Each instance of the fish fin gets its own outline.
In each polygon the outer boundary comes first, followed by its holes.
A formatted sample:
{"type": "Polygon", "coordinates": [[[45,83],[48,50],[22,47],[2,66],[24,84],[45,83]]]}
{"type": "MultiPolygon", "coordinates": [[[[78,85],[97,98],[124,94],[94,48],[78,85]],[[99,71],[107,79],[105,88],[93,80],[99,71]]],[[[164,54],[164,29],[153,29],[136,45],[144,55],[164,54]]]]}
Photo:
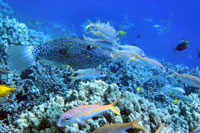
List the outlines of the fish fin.
{"type": "Polygon", "coordinates": [[[84,34],[83,37],[83,39],[87,41],[89,40],[88,37],[87,38],[84,34]]]}
{"type": "Polygon", "coordinates": [[[26,69],[31,66],[32,63],[34,62],[35,58],[33,54],[33,52],[34,46],[9,46],[8,49],[8,58],[7,62],[8,64],[8,68],[11,70],[16,70],[20,72],[26,69]]]}
{"type": "Polygon", "coordinates": [[[9,87],[10,92],[11,91],[14,91],[15,90],[14,87],[9,87]]]}
{"type": "Polygon", "coordinates": [[[89,23],[85,28],[85,30],[89,29],[90,27],[94,26],[94,24],[90,22],[89,23]]]}
{"type": "Polygon", "coordinates": [[[117,102],[116,100],[115,102],[111,104],[111,108],[110,109],[115,113],[118,115],[121,115],[119,111],[117,110],[115,106],[117,102]]]}
{"type": "Polygon", "coordinates": [[[138,58],[135,56],[133,57],[132,57],[128,60],[132,61],[138,58]]]}
{"type": "Polygon", "coordinates": [[[83,125],[87,126],[88,124],[84,121],[83,121],[78,118],[77,119],[76,118],[77,122],[83,125]]]}
{"type": "Polygon", "coordinates": [[[136,54],[136,56],[131,57],[130,56],[129,61],[134,61],[134,60],[142,58],[142,56],[138,54],[136,54]]]}
{"type": "Polygon", "coordinates": [[[76,77],[69,77],[71,80],[69,84],[69,86],[74,86],[76,79],[76,77]]]}
{"type": "Polygon", "coordinates": [[[74,86],[74,84],[77,79],[77,77],[75,75],[76,73],[77,72],[72,69],[72,73],[70,77],[68,78],[71,79],[69,86],[74,86]]]}
{"type": "Polygon", "coordinates": [[[66,65],[59,63],[55,61],[51,61],[47,59],[43,58],[38,57],[40,58],[38,58],[39,62],[41,62],[52,66],[56,66],[54,67],[61,69],[66,69],[66,65]]]}
{"type": "Polygon", "coordinates": [[[120,58],[120,55],[116,50],[112,55],[113,58],[120,58]]]}
{"type": "Polygon", "coordinates": [[[138,125],[138,123],[141,119],[142,117],[141,116],[132,122],[131,123],[131,124],[133,127],[134,128],[142,130],[145,130],[146,128],[142,126],[138,125]]]}
{"type": "Polygon", "coordinates": [[[164,124],[161,124],[159,128],[157,129],[155,133],[161,133],[164,127],[164,124]]]}
{"type": "Polygon", "coordinates": [[[139,59],[143,57],[142,56],[138,54],[137,53],[135,57],[139,59]]]}
{"type": "Polygon", "coordinates": [[[173,73],[167,76],[170,77],[175,77],[178,73],[174,71],[173,72],[173,73]]]}

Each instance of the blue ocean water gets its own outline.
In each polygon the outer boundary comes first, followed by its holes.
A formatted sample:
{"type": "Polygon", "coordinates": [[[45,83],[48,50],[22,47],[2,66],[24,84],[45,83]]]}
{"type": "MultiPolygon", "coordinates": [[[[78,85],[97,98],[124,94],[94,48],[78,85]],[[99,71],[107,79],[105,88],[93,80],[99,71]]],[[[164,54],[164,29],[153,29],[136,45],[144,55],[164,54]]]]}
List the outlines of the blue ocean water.
{"type": "Polygon", "coordinates": [[[196,0],[175,0],[177,1],[169,0],[163,0],[155,1],[151,0],[147,1],[135,0],[119,0],[115,1],[109,0],[78,0],[74,1],[64,0],[56,1],[58,0],[45,0],[41,1],[39,0],[29,1],[25,0],[17,1],[8,0],[5,2],[9,3],[14,10],[16,14],[25,17],[37,19],[44,22],[61,24],[71,29],[73,32],[81,34],[83,31],[81,26],[88,22],[86,20],[100,20],[103,22],[109,21],[116,29],[120,30],[124,27],[124,31],[128,32],[124,39],[124,43],[135,44],[141,48],[150,56],[177,64],[184,64],[190,67],[200,66],[200,59],[198,56],[197,49],[200,48],[200,41],[199,37],[200,33],[200,11],[199,7],[200,1],[196,0]],[[191,41],[191,45],[185,50],[174,54],[173,49],[178,43],[181,39],[187,39],[191,41]],[[158,29],[154,28],[155,25],[163,26],[163,31],[158,31],[158,29]],[[138,39],[135,37],[139,34],[141,37],[138,39]],[[126,22],[128,22],[129,26],[126,22]]]}

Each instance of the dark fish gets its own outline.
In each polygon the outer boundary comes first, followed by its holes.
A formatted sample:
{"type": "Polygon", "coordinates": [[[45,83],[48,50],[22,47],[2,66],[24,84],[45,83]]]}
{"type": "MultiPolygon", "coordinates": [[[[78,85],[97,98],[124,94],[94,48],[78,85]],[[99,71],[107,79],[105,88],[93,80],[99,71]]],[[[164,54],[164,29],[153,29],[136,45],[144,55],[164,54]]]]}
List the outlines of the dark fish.
{"type": "Polygon", "coordinates": [[[190,43],[191,42],[185,39],[184,39],[182,40],[178,43],[178,44],[175,49],[177,51],[182,51],[187,48],[188,48],[188,47],[190,43]]]}
{"type": "Polygon", "coordinates": [[[87,41],[81,40],[78,38],[66,38],[64,39],[59,39],[51,41],[48,42],[42,45],[36,46],[10,46],[8,49],[8,65],[9,69],[13,70],[15,69],[19,71],[22,71],[30,66],[35,60],[36,59],[44,59],[51,62],[52,64],[56,64],[56,66],[69,65],[74,68],[79,69],[84,69],[96,67],[98,66],[110,58],[109,54],[104,50],[98,47],[95,47],[91,42],[87,41]]]}
{"type": "Polygon", "coordinates": [[[199,59],[200,57],[200,49],[197,49],[198,55],[199,59]]]}
{"type": "Polygon", "coordinates": [[[138,39],[142,38],[141,37],[141,34],[137,34],[136,37],[138,39]]]}

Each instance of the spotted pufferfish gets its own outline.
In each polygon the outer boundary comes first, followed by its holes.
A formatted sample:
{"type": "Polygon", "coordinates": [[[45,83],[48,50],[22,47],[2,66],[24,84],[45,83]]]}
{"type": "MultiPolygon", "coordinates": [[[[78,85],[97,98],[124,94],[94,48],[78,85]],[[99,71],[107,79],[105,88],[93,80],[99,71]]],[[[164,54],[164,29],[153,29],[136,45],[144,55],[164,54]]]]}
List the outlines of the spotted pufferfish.
{"type": "Polygon", "coordinates": [[[111,58],[110,54],[108,53],[104,50],[99,47],[97,47],[90,42],[88,41],[82,40],[78,38],[65,38],[63,39],[59,39],[47,42],[44,44],[36,46],[28,45],[30,46],[9,46],[7,50],[8,56],[8,58],[7,63],[10,70],[16,70],[20,72],[31,66],[34,62],[35,60],[40,59],[44,59],[51,62],[57,66],[69,65],[73,68],[78,69],[84,69],[96,67],[103,63],[107,60],[111,58]]]}

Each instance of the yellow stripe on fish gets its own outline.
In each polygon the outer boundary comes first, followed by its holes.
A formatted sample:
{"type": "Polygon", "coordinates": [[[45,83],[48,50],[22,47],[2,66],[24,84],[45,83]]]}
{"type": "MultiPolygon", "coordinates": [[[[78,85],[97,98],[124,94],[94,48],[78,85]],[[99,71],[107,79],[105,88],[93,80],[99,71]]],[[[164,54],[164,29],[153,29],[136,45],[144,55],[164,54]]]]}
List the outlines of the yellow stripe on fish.
{"type": "Polygon", "coordinates": [[[142,126],[138,125],[138,123],[141,119],[141,117],[140,117],[135,120],[129,123],[124,123],[120,124],[122,123],[117,123],[110,125],[106,125],[97,129],[91,133],[125,133],[125,131],[131,128],[135,128],[141,130],[145,130],[146,128],[142,126]]]}
{"type": "Polygon", "coordinates": [[[112,111],[118,115],[120,115],[120,113],[114,106],[114,104],[110,104],[108,105],[103,106],[100,108],[98,108],[94,110],[81,114],[80,117],[82,115],[86,115],[91,113],[103,110],[108,109],[110,108],[112,111]]]}
{"type": "Polygon", "coordinates": [[[60,117],[57,123],[57,126],[60,127],[64,127],[65,125],[69,125],[74,123],[78,123],[86,125],[85,120],[89,119],[101,114],[101,113],[105,112],[109,110],[111,110],[115,113],[119,115],[120,115],[120,112],[113,106],[117,103],[115,101],[113,104],[105,105],[96,105],[98,104],[90,105],[83,105],[76,107],[72,109],[67,112],[63,113],[60,117]]]}

